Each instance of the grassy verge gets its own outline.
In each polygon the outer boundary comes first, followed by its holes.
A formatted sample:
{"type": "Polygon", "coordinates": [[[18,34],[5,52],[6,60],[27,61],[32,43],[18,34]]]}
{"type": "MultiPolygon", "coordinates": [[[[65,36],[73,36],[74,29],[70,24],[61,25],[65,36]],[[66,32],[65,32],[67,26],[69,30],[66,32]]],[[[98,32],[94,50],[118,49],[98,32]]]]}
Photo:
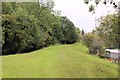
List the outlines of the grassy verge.
{"type": "Polygon", "coordinates": [[[28,53],[24,54],[11,55],[2,57],[3,64],[3,73],[2,77],[7,78],[114,78],[118,77],[118,65],[101,59],[99,58],[88,54],[88,52],[87,48],[80,43],[74,43],[76,44],[66,45],[56,45],[48,47],[43,49],[28,53]]]}

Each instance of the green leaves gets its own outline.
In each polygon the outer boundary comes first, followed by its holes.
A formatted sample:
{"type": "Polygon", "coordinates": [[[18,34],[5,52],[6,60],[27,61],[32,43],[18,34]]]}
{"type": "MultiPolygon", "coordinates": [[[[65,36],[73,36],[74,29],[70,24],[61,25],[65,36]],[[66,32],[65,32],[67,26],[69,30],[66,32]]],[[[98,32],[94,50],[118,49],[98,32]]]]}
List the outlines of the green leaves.
{"type": "Polygon", "coordinates": [[[89,3],[89,0],[84,0],[84,3],[87,4],[89,3]]]}
{"type": "Polygon", "coordinates": [[[89,7],[89,12],[91,12],[95,10],[94,6],[92,5],[90,6],[89,7]]]}
{"type": "Polygon", "coordinates": [[[105,0],[104,1],[103,3],[106,5],[107,1],[105,0]]]}
{"type": "Polygon", "coordinates": [[[84,2],[85,4],[90,4],[90,6],[89,6],[89,12],[93,12],[94,13],[95,12],[95,8],[101,1],[104,5],[107,5],[107,4],[112,4],[111,6],[114,8],[117,9],[118,6],[117,2],[115,0],[84,0],[84,2]],[[94,5],[94,2],[96,5],[94,5]],[[90,3],[93,2],[92,4],[90,3]],[[90,1],[92,1],[90,2],[90,1]],[[94,5],[94,6],[93,6],[94,5]]]}
{"type": "Polygon", "coordinates": [[[86,45],[89,49],[89,52],[92,54],[97,54],[99,50],[99,54],[102,54],[104,46],[104,43],[100,36],[92,33],[88,33],[84,35],[83,36],[83,40],[86,45]]]}
{"type": "Polygon", "coordinates": [[[95,0],[96,5],[98,5],[100,1],[101,0],[95,0]]]}
{"type": "Polygon", "coordinates": [[[73,43],[77,41],[77,36],[76,29],[73,23],[66,17],[62,17],[62,23],[63,33],[65,37],[65,38],[64,42],[67,43],[73,43]]]}
{"type": "Polygon", "coordinates": [[[118,23],[119,19],[117,15],[115,14],[111,14],[113,15],[108,15],[101,20],[101,22],[100,26],[96,28],[96,33],[100,35],[105,42],[106,47],[109,48],[117,48],[119,45],[118,44],[120,40],[119,35],[119,28],[118,30],[119,24],[118,23]]]}
{"type": "Polygon", "coordinates": [[[50,2],[46,4],[42,5],[40,5],[36,2],[31,2],[17,3],[13,2],[7,3],[9,2],[4,2],[2,6],[3,8],[2,15],[2,19],[3,37],[3,55],[9,54],[13,53],[12,54],[24,52],[30,51],[38,49],[52,45],[58,42],[58,43],[62,43],[64,41],[68,43],[72,43],[76,42],[78,38],[77,37],[76,28],[75,28],[73,23],[68,19],[66,18],[64,22],[64,30],[62,24],[63,24],[62,20],[63,20],[61,16],[53,15],[57,12],[53,11],[54,2],[50,3],[50,2]]]}

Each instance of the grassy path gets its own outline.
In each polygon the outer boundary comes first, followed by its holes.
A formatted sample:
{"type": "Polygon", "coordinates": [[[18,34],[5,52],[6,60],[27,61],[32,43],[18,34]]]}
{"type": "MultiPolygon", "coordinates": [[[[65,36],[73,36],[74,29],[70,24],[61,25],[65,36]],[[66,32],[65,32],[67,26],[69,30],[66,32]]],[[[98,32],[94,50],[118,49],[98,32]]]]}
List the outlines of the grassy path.
{"type": "Polygon", "coordinates": [[[98,78],[105,77],[105,78],[109,77],[113,78],[114,77],[118,77],[118,65],[110,62],[105,61],[94,56],[88,54],[87,49],[86,47],[79,43],[75,43],[77,44],[67,45],[60,45],[50,46],[50,47],[39,50],[26,54],[19,54],[15,55],[5,56],[2,57],[3,65],[3,77],[8,78],[45,78],[43,77],[50,78],[68,78],[68,77],[72,78],[76,77],[77,78],[98,78]]]}

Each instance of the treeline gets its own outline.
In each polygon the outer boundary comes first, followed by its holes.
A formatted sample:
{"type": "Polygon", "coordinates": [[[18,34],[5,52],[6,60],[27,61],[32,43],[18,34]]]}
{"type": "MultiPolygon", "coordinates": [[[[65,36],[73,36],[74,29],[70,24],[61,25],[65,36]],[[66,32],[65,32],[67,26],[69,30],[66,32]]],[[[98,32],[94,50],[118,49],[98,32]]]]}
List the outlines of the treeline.
{"type": "Polygon", "coordinates": [[[54,3],[50,2],[45,4],[43,4],[35,2],[3,2],[2,5],[2,32],[3,30],[2,37],[2,42],[1,40],[2,46],[2,55],[14,54],[19,53],[27,52],[39,49],[50,45],[54,45],[55,43],[70,44],[77,42],[79,40],[79,36],[80,30],[74,26],[74,25],[67,17],[61,16],[60,15],[58,11],[53,11],[54,3]]]}

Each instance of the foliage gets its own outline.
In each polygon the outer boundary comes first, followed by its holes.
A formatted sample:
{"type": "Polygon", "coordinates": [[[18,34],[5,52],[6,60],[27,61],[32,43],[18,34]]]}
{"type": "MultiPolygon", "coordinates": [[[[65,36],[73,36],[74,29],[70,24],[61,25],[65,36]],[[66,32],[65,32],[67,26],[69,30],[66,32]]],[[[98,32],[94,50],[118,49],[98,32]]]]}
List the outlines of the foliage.
{"type": "Polygon", "coordinates": [[[62,17],[62,27],[63,33],[65,38],[64,43],[75,43],[77,41],[77,37],[76,28],[75,28],[73,23],[67,18],[66,17],[62,17]]]}
{"type": "Polygon", "coordinates": [[[57,15],[57,12],[53,10],[54,4],[53,2],[49,2],[45,4],[39,4],[36,2],[3,2],[2,5],[2,27],[3,31],[2,35],[3,35],[2,39],[3,51],[3,55],[9,54],[13,54],[17,53],[26,52],[42,48],[47,46],[52,45],[56,43],[62,43],[64,42],[69,43],[73,43],[77,41],[78,37],[75,26],[74,25],[70,20],[66,18],[64,25],[65,28],[63,30],[63,17],[59,15],[57,15]]]}
{"type": "Polygon", "coordinates": [[[93,12],[91,11],[95,10],[93,5],[92,5],[90,6],[89,7],[89,12],[93,12]]]}
{"type": "Polygon", "coordinates": [[[101,2],[105,5],[110,4],[114,7],[113,8],[117,9],[118,5],[118,4],[115,0],[84,0],[85,5],[86,4],[89,4],[91,2],[89,1],[93,1],[96,5],[93,4],[89,6],[89,12],[93,12],[94,14],[95,10],[95,7],[101,2]]]}
{"type": "Polygon", "coordinates": [[[89,33],[88,33],[83,36],[83,40],[86,45],[89,49],[89,53],[94,54],[98,54],[96,53],[102,54],[104,50],[103,51],[104,47],[104,44],[102,40],[101,41],[101,37],[95,34],[89,33]]]}
{"type": "Polygon", "coordinates": [[[120,36],[119,29],[119,24],[120,18],[117,18],[119,17],[115,14],[110,14],[112,15],[108,15],[104,17],[101,19],[99,27],[96,27],[96,30],[93,32],[99,35],[100,37],[101,35],[102,40],[104,40],[106,48],[120,48],[120,44],[119,46],[120,42],[120,39],[119,34],[120,36]]]}

